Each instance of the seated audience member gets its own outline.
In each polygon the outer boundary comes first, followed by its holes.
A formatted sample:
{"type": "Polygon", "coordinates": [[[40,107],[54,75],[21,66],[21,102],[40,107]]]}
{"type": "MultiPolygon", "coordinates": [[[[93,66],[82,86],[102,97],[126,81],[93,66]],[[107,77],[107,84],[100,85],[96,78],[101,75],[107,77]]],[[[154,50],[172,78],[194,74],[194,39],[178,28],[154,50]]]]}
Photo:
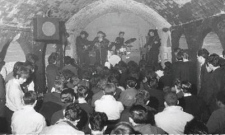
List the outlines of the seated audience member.
{"type": "Polygon", "coordinates": [[[12,129],[12,133],[15,134],[37,134],[41,132],[46,125],[45,119],[44,118],[41,114],[37,113],[34,109],[35,104],[36,106],[37,98],[36,93],[32,91],[28,91],[30,92],[25,93],[23,97],[24,102],[25,106],[23,106],[21,110],[15,111],[12,117],[11,127],[12,129]]]}
{"type": "Polygon", "coordinates": [[[124,106],[133,106],[131,105],[135,103],[135,100],[134,100],[136,96],[136,95],[138,92],[136,88],[135,88],[137,84],[137,80],[134,78],[128,78],[127,83],[127,89],[121,93],[119,100],[120,101],[122,102],[124,106]],[[133,103],[131,102],[129,101],[133,101],[133,103]]]}
{"type": "Polygon", "coordinates": [[[82,110],[79,106],[79,105],[74,103],[69,105],[68,105],[65,110],[64,117],[63,119],[59,121],[54,125],[44,128],[44,130],[40,133],[43,134],[77,134],[82,135],[85,133],[83,132],[78,130],[77,125],[77,124],[80,119],[82,115],[82,110]]]}
{"type": "Polygon", "coordinates": [[[77,72],[77,68],[72,65],[72,60],[70,56],[65,56],[64,60],[65,66],[64,65],[63,70],[67,70],[65,69],[72,71],[74,75],[78,75],[77,72]]]}
{"type": "Polygon", "coordinates": [[[107,123],[108,119],[106,114],[104,113],[96,112],[92,114],[89,119],[89,126],[91,130],[91,134],[94,135],[103,135],[105,130],[106,130],[107,126],[107,123]]]}
{"type": "MultiPolygon", "coordinates": [[[[160,111],[163,110],[164,106],[163,99],[164,101],[164,92],[160,90],[157,89],[158,85],[158,79],[155,77],[148,77],[147,84],[148,82],[148,88],[146,89],[152,97],[155,97],[158,101],[158,108],[155,109],[158,110],[160,111]]],[[[156,106],[155,104],[154,106],[156,106]]]]}
{"type": "Polygon", "coordinates": [[[205,102],[201,99],[197,97],[198,96],[192,94],[193,90],[192,92],[192,85],[191,83],[186,81],[182,81],[181,84],[181,89],[183,97],[182,96],[179,100],[179,104],[183,109],[184,112],[191,114],[196,118],[201,119],[203,118],[203,113],[205,113],[207,109],[206,106],[205,102]]]}
{"type": "Polygon", "coordinates": [[[173,75],[172,64],[169,62],[165,62],[165,68],[163,70],[164,76],[162,76],[159,80],[158,88],[159,90],[163,90],[163,88],[167,86],[172,87],[173,81],[173,75]]]}
{"type": "Polygon", "coordinates": [[[144,90],[139,90],[137,94],[136,95],[135,100],[136,98],[136,102],[133,104],[137,105],[141,105],[147,109],[149,111],[157,112],[156,111],[156,109],[151,107],[150,105],[149,107],[150,101],[151,103],[150,99],[150,95],[148,91],[144,90]]]}
{"type": "Polygon", "coordinates": [[[131,123],[136,131],[138,131],[143,134],[164,134],[165,132],[161,129],[155,126],[153,125],[155,125],[154,116],[152,112],[148,111],[147,110],[146,108],[140,105],[136,105],[132,106],[130,110],[131,116],[129,118],[130,123],[131,123]]]}
{"type": "Polygon", "coordinates": [[[75,102],[75,97],[73,92],[72,89],[68,89],[70,88],[66,89],[61,92],[60,99],[63,105],[63,108],[61,110],[54,112],[51,118],[51,125],[54,125],[58,120],[63,119],[64,115],[64,111],[67,106],[75,102]]]}
{"type": "MultiPolygon", "coordinates": [[[[24,106],[24,102],[23,99],[24,93],[21,88],[20,85],[24,83],[28,77],[29,76],[29,72],[22,64],[20,68],[19,66],[18,69],[13,70],[13,74],[14,78],[8,81],[8,83],[6,85],[6,109],[5,107],[6,113],[6,119],[8,123],[9,128],[11,124],[11,119],[13,112],[20,110],[24,106]]],[[[10,129],[9,130],[10,132],[10,129]]]]}
{"type": "Polygon", "coordinates": [[[165,100],[165,109],[161,112],[155,115],[155,119],[156,125],[162,129],[166,132],[170,134],[183,134],[184,132],[184,128],[187,122],[193,119],[193,117],[192,115],[185,112],[183,112],[182,107],[178,106],[177,107],[178,99],[176,93],[170,92],[171,93],[167,93],[164,98],[165,100]]]}
{"type": "Polygon", "coordinates": [[[120,118],[120,114],[124,109],[124,108],[121,102],[115,100],[115,98],[113,97],[115,93],[115,89],[116,89],[114,84],[107,84],[105,87],[104,91],[104,95],[98,100],[95,103],[95,111],[98,112],[102,112],[106,113],[106,114],[108,118],[108,120],[113,121],[119,120],[120,118]]]}
{"type": "Polygon", "coordinates": [[[93,95],[92,98],[91,104],[93,108],[95,105],[95,101],[99,100],[104,94],[104,89],[106,85],[108,82],[107,78],[101,78],[99,82],[98,81],[97,86],[98,92],[93,95]]]}
{"type": "Polygon", "coordinates": [[[53,55],[56,53],[52,53],[48,58],[48,62],[49,64],[46,68],[46,72],[47,86],[48,88],[47,93],[50,93],[53,87],[54,87],[54,83],[57,75],[59,71],[59,69],[56,64],[57,59],[57,55],[53,55]]]}
{"type": "Polygon", "coordinates": [[[203,122],[200,121],[195,118],[193,119],[189,122],[188,121],[185,127],[184,134],[208,134],[208,130],[206,126],[203,122]]]}
{"type": "Polygon", "coordinates": [[[216,134],[225,134],[225,92],[223,91],[221,91],[217,93],[216,97],[217,105],[219,108],[219,109],[214,111],[210,117],[207,123],[207,125],[209,133],[216,134]]]}
{"type": "Polygon", "coordinates": [[[57,80],[55,81],[55,85],[54,87],[55,91],[50,93],[48,93],[45,95],[44,96],[43,103],[41,108],[39,112],[45,117],[47,124],[48,125],[50,125],[51,121],[51,118],[54,113],[62,109],[64,105],[62,101],[61,102],[60,93],[62,92],[63,88],[63,82],[61,80],[57,80]]]}
{"type": "Polygon", "coordinates": [[[131,134],[140,134],[140,133],[134,130],[132,126],[133,125],[128,124],[130,123],[125,122],[121,122],[117,124],[111,132],[111,134],[128,134],[126,135],[131,134]]]}
{"type": "Polygon", "coordinates": [[[43,100],[44,104],[46,102],[53,102],[60,105],[63,105],[60,99],[60,94],[63,90],[64,88],[63,84],[64,85],[62,80],[55,80],[53,89],[51,93],[48,93],[44,95],[43,100]]]}
{"type": "Polygon", "coordinates": [[[89,114],[89,115],[93,113],[93,108],[89,105],[85,99],[88,95],[88,88],[84,86],[78,86],[77,90],[78,102],[80,107],[89,114]]]}

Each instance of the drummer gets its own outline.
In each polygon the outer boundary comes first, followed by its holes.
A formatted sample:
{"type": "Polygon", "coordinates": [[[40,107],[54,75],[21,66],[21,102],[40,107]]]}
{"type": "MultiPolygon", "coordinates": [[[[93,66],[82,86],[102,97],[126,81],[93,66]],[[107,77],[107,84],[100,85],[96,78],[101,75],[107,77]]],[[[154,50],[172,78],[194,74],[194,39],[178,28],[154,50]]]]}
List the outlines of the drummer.
{"type": "Polygon", "coordinates": [[[124,38],[125,32],[121,31],[120,33],[119,31],[119,37],[116,37],[115,41],[116,45],[116,52],[118,52],[120,48],[124,45],[124,38]]]}

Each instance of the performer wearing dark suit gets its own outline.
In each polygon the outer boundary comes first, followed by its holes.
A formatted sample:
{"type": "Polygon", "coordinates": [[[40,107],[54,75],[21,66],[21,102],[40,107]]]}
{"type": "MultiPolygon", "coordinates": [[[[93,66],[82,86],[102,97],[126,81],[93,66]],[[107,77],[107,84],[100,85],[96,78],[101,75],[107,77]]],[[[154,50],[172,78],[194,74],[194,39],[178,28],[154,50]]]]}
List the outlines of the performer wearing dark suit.
{"type": "Polygon", "coordinates": [[[148,33],[148,35],[149,39],[148,39],[146,44],[145,45],[146,50],[147,48],[146,60],[149,65],[153,66],[157,64],[158,62],[159,48],[161,45],[159,36],[157,30],[150,29],[148,33]]]}
{"type": "Polygon", "coordinates": [[[82,64],[89,64],[89,56],[87,55],[89,51],[90,47],[90,41],[87,40],[88,34],[86,31],[82,31],[78,37],[76,39],[76,43],[78,58],[79,63],[82,64]]]}
{"type": "Polygon", "coordinates": [[[95,51],[96,55],[96,62],[101,64],[104,65],[104,62],[105,64],[107,58],[107,54],[109,42],[109,40],[105,38],[106,36],[106,34],[104,32],[100,31],[97,33],[97,37],[93,40],[94,47],[93,45],[93,50],[95,51]]]}
{"type": "Polygon", "coordinates": [[[119,50],[124,44],[124,39],[125,41],[124,36],[125,32],[119,32],[119,37],[116,37],[115,42],[116,44],[116,48],[114,49],[119,50]]]}

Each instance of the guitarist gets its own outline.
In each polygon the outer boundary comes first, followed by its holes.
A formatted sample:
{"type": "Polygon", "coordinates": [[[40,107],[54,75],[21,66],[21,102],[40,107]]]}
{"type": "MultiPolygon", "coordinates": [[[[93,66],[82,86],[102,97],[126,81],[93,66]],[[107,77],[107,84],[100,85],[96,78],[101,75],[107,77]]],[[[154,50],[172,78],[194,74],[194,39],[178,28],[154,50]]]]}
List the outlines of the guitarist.
{"type": "Polygon", "coordinates": [[[76,45],[77,49],[78,61],[79,64],[89,64],[90,60],[89,61],[89,56],[87,55],[89,51],[90,47],[90,40],[89,42],[87,38],[89,35],[86,31],[82,31],[78,37],[76,39],[76,45]]]}
{"type": "Polygon", "coordinates": [[[108,50],[109,41],[110,40],[106,39],[106,34],[104,32],[100,31],[97,33],[97,37],[93,40],[93,44],[94,44],[93,48],[96,53],[96,62],[103,65],[106,62],[108,50]]]}

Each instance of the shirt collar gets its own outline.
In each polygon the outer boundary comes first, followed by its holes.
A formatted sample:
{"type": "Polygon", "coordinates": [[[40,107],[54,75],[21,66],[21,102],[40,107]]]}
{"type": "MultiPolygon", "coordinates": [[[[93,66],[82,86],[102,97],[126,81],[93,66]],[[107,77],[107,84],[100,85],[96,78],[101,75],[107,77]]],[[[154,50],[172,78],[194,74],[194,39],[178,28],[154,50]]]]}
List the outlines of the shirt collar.
{"type": "Polygon", "coordinates": [[[115,100],[115,98],[111,95],[104,95],[103,94],[102,99],[111,100],[115,100]]]}
{"type": "Polygon", "coordinates": [[[165,111],[178,110],[183,111],[183,108],[179,106],[168,106],[163,110],[165,111]]]}
{"type": "Polygon", "coordinates": [[[23,109],[34,110],[33,106],[31,105],[26,105],[22,107],[23,109]]]}
{"type": "Polygon", "coordinates": [[[79,104],[86,103],[88,102],[83,98],[78,98],[78,102],[79,104]]]}

